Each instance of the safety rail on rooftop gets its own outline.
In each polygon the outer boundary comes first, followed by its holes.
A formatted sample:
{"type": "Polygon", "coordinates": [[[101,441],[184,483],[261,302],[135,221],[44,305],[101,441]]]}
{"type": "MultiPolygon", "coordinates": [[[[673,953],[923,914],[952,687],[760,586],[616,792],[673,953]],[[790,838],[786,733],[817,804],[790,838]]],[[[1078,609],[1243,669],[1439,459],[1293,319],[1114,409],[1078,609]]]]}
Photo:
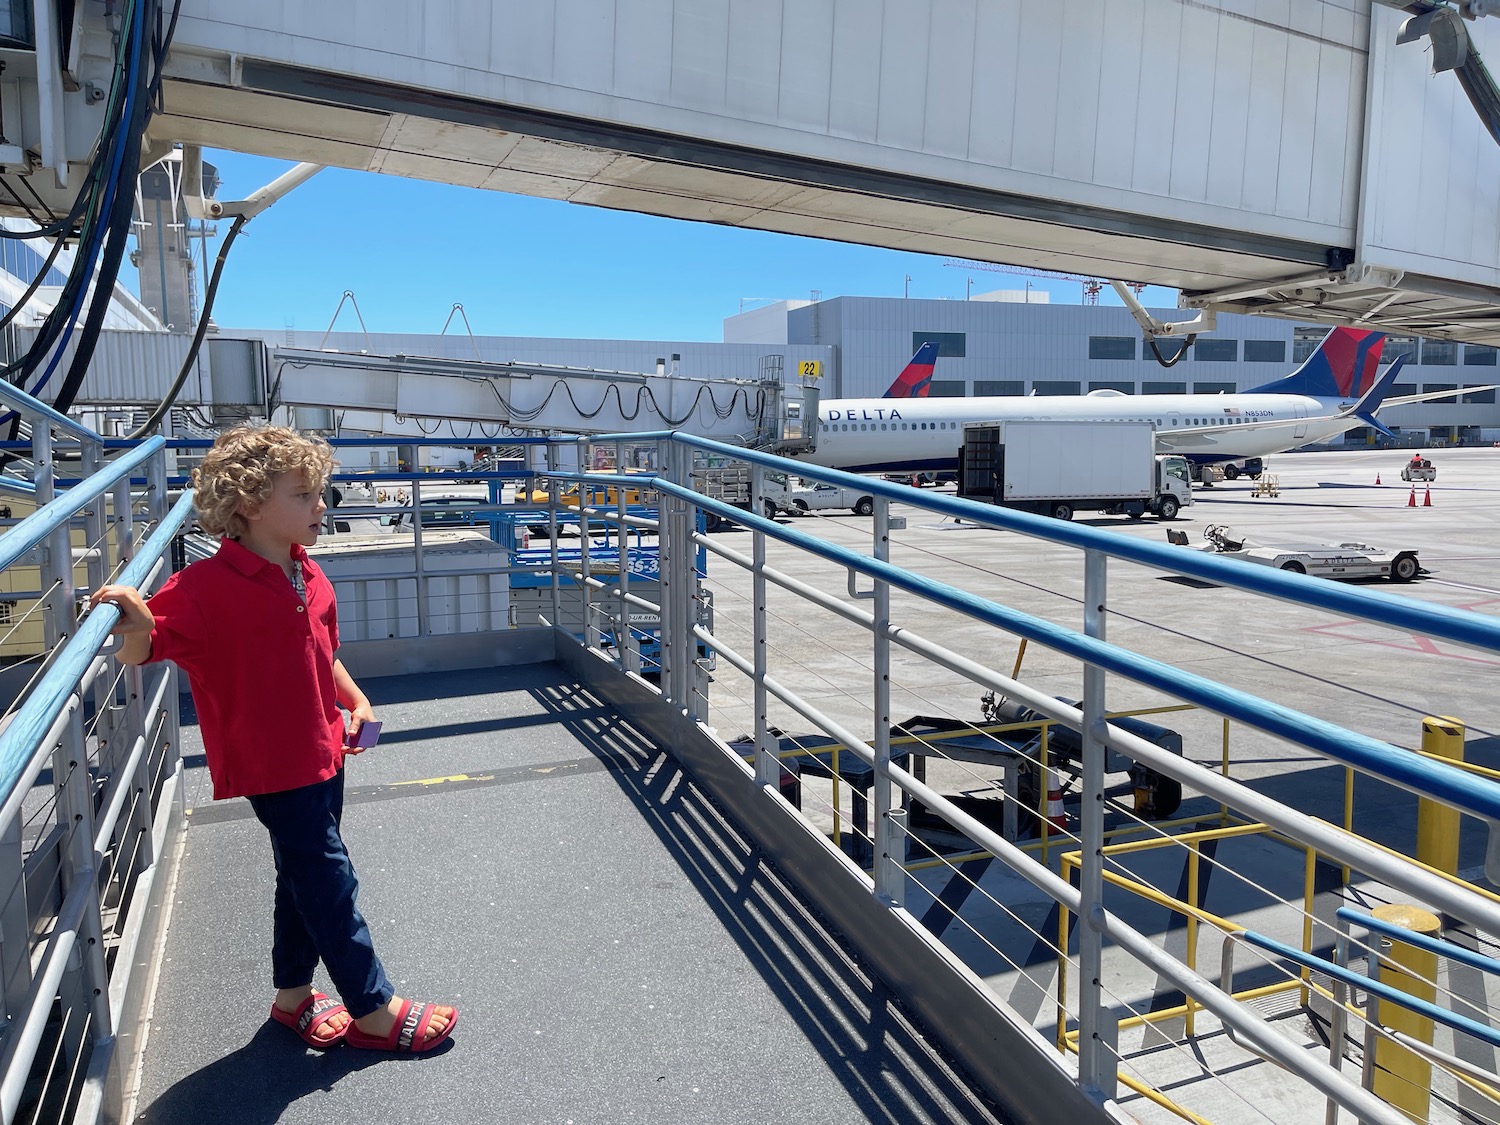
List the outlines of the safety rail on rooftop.
{"type": "MultiPolygon", "coordinates": [[[[1368,1122],[1403,1122],[1404,1115],[1307,1050],[1104,905],[1104,886],[1120,878],[1105,844],[1104,753],[1117,751],[1219,804],[1223,818],[1278,836],[1495,938],[1500,932],[1500,903],[1468,884],[1256,792],[1230,777],[1163,750],[1106,717],[1106,675],[1125,679],[1473,816],[1494,820],[1500,811],[1500,788],[1488,779],[1107,642],[1108,562],[1133,563],[1500,654],[1500,625],[1494,619],[1398,596],[1278,572],[782,459],[675,433],[595,437],[578,454],[553,448],[548,476],[621,488],[643,484],[638,474],[577,471],[602,446],[623,464],[626,449],[654,441],[662,555],[663,667],[659,685],[629,686],[601,676],[602,690],[644,707],[652,725],[791,871],[982,1081],[1023,1119],[1058,1117],[1073,1092],[1102,1116],[1114,1116],[1122,1066],[1133,1066],[1129,1085],[1151,1097],[1151,1061],[1124,1057],[1118,1035],[1135,1018],[1134,1001],[1102,984],[1105,952],[1123,953],[1186,996],[1185,1013],[1207,1013],[1234,1038],[1300,1081],[1320,1106],[1325,1099],[1368,1122]],[[1077,887],[892,761],[891,652],[897,647],[1079,733],[1083,745],[1077,887]],[[971,841],[1079,919],[1076,948],[1039,934],[1073,965],[1074,993],[1059,987],[1058,1038],[1077,1047],[1076,1066],[1041,1049],[1042,1038],[916,920],[903,905],[918,890],[916,869],[942,860],[907,861],[908,851],[921,845],[905,819],[913,798],[971,841]],[[1082,553],[1084,588],[1082,630],[1014,610],[891,564],[890,505],[894,503],[1075,548],[1082,553]],[[764,611],[771,586],[871,633],[868,729],[856,729],[807,698],[775,666],[764,611]],[[870,769],[870,866],[862,869],[807,823],[787,797],[785,762],[800,755],[779,749],[769,719],[772,703],[814,725],[821,737],[870,769]],[[1071,706],[948,648],[893,617],[894,591],[1074,658],[1081,668],[1081,706],[1071,706]],[[877,502],[869,551],[852,550],[761,516],[762,476],[768,469],[860,488],[877,502]],[[698,568],[674,563],[699,550],[750,575],[746,650],[731,642],[729,607],[720,599],[714,629],[700,624],[698,568]],[[712,700],[730,669],[741,674],[754,703],[753,751],[724,743],[712,731],[712,700]],[[703,496],[692,488],[692,453],[741,460],[751,468],[751,496],[743,509],[703,496]],[[766,563],[771,538],[845,570],[849,597],[834,597],[766,563]],[[750,551],[737,551],[694,528],[699,510],[751,531],[750,551]],[[703,669],[705,647],[719,662],[713,690],[703,669]]],[[[629,587],[623,582],[599,592],[607,613],[624,614],[629,587]]],[[[1225,1073],[1214,1077],[1217,1098],[1247,1097],[1225,1073]]],[[[620,517],[616,505],[600,504],[585,515],[606,524],[620,517]]],[[[1306,929],[1306,906],[1283,898],[1290,920],[1306,929]]],[[[838,825],[846,816],[836,804],[822,811],[838,825]]],[[[1307,990],[1307,975],[1298,970],[1288,986],[1307,990]]],[[[594,653],[623,667],[616,653],[594,653]]]]}
{"type": "MultiPolygon", "coordinates": [[[[1121,872],[1106,845],[1104,755],[1117,752],[1209,798],[1227,816],[1250,821],[1489,935],[1500,935],[1500,903],[1455,879],[1255,792],[1224,772],[1199,765],[1133,733],[1106,710],[1105,674],[1133,682],[1477,816],[1500,820],[1500,785],[1107,642],[1109,560],[1155,567],[1500,653],[1500,626],[1490,618],[1219,560],[677,435],[595,438],[622,465],[626,446],[650,448],[651,475],[576,468],[597,463],[574,442],[548,444],[546,478],[579,483],[582,503],[514,509],[492,491],[486,525],[508,556],[496,576],[540,575],[557,658],[687,763],[975,1076],[1021,1120],[1125,1119],[1116,1097],[1122,1080],[1148,1097],[1165,1081],[1118,1045],[1142,1001],[1105,978],[1103,958],[1120,954],[1171,985],[1241,1042],[1293,1075],[1311,1092],[1376,1123],[1405,1119],[1104,905],[1104,886],[1121,872]],[[1026,705],[1043,731],[1066,727],[1080,736],[1084,814],[1078,835],[1060,829],[1052,855],[1078,842],[1080,877],[1076,888],[1023,845],[974,818],[894,758],[905,750],[891,724],[892,652],[898,648],[959,680],[1026,705]],[[1071,984],[1057,990],[1064,1016],[1034,1025],[916,918],[909,907],[977,851],[990,855],[1077,919],[1077,948],[1031,930],[1068,959],[1071,984]],[[1080,549],[1086,586],[1082,631],[1001,605],[891,563],[892,502],[1080,549]],[[766,470],[859,486],[877,498],[870,551],[853,550],[701,495],[690,486],[695,452],[747,463],[756,513],[766,470]],[[771,587],[868,634],[865,721],[853,722],[808,698],[775,649],[765,609],[771,587]],[[817,755],[781,753],[770,726],[773,705],[812,724],[826,742],[867,770],[873,829],[852,822],[839,802],[809,810],[869,847],[869,866],[855,861],[789,800],[790,763],[817,755]],[[910,606],[940,607],[1077,660],[1083,683],[1074,707],[998,671],[909,627],[910,606]],[[750,760],[710,730],[715,694],[743,686],[754,701],[750,760]],[[848,598],[834,597],[766,561],[770,539],[844,570],[848,598]],[[915,799],[969,841],[966,853],[941,856],[907,822],[915,799]],[[750,575],[747,608],[712,601],[710,564],[750,575]],[[702,512],[750,530],[748,554],[703,531],[702,512]],[[640,581],[633,552],[655,539],[657,585],[640,581]],[[1077,1062],[1049,1043],[1044,1028],[1078,1044],[1077,1062]],[[660,503],[655,511],[630,504],[647,482],[660,503]],[[545,544],[526,543],[516,528],[545,530],[545,544]],[[577,549],[558,542],[563,526],[577,529],[577,549]]],[[[54,600],[61,651],[5,731],[1,762],[26,761],[8,793],[5,847],[22,846],[17,811],[39,802],[40,842],[17,861],[31,864],[0,909],[44,914],[37,950],[0,946],[11,1031],[0,1054],[0,1107],[12,1121],[15,1096],[58,1099],[59,1118],[93,1122],[116,1095],[136,976],[122,976],[150,942],[151,897],[175,799],[175,682],[115,675],[97,655],[114,610],[77,622],[72,590],[54,600]],[[26,1065],[41,1030],[65,1044],[54,1080],[26,1065]],[[31,782],[53,749],[57,797],[31,782]],[[53,1028],[42,1014],[58,994],[71,1018],[53,1028]],[[55,872],[54,893],[37,900],[35,871],[55,872]],[[91,981],[110,1002],[90,1000],[91,981]]],[[[67,540],[69,526],[103,518],[84,542],[91,584],[128,558],[122,579],[145,585],[187,509],[186,497],[166,512],[167,477],[158,442],[122,456],[0,538],[0,552],[23,562],[34,545],[67,540]],[[153,532],[142,546],[132,519],[144,500],[153,532]],[[132,491],[145,464],[147,491],[132,491]]],[[[1228,1073],[1211,1075],[1214,1098],[1244,1097],[1228,1073]]],[[[1283,900],[1293,925],[1303,922],[1305,906],[1283,900]]],[[[1057,764],[1041,759],[1033,768],[1050,783],[1057,764]]],[[[943,755],[940,738],[917,747],[930,758],[943,755]]],[[[1136,821],[1149,835],[1167,826],[1136,821]]],[[[979,935],[1003,954],[997,934],[979,935]]],[[[37,449],[44,475],[50,447],[37,449]]]]}
{"type": "Polygon", "coordinates": [[[75,590],[113,580],[149,589],[190,506],[186,497],[168,509],[165,442],[152,438],[107,461],[103,439],[7,384],[0,384],[0,398],[29,422],[35,510],[0,535],[0,569],[34,568],[44,639],[36,675],[18,691],[0,736],[0,993],[5,1019],[0,1031],[0,1121],[100,1121],[115,1106],[132,1051],[175,830],[181,826],[175,670],[122,669],[100,654],[119,612],[110,606],[83,617],[75,590]],[[84,480],[61,492],[56,460],[62,451],[78,457],[84,480]]]}

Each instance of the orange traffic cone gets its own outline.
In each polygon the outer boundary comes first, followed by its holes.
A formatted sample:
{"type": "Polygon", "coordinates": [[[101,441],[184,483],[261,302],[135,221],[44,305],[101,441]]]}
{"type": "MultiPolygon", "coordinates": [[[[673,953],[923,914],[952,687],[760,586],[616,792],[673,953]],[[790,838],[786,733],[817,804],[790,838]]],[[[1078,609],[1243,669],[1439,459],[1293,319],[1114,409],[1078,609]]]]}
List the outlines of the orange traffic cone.
{"type": "Polygon", "coordinates": [[[1415,489],[1413,484],[1408,501],[1407,506],[1417,506],[1415,494],[1415,489]]]}
{"type": "Polygon", "coordinates": [[[1423,505],[1428,507],[1432,506],[1430,486],[1425,491],[1423,505]]]}
{"type": "Polygon", "coordinates": [[[1046,820],[1053,833],[1066,833],[1067,824],[1060,789],[1050,787],[1047,793],[1046,812],[1046,820]]]}
{"type": "Polygon", "coordinates": [[[1375,481],[1375,485],[1381,485],[1381,480],[1379,472],[1377,472],[1377,476],[1375,481]]]}

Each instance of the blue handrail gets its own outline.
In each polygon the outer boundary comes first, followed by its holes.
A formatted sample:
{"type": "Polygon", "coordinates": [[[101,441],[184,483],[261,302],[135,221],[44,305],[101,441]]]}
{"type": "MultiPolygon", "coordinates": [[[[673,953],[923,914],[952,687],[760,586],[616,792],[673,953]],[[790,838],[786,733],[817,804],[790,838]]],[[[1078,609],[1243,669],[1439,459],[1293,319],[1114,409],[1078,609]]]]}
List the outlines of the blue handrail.
{"type": "MultiPolygon", "coordinates": [[[[0,537],[0,570],[7,569],[38,545],[50,534],[67,524],[82,506],[104,495],[116,484],[129,476],[130,471],[163,448],[164,439],[158,436],[146,440],[136,449],[112,462],[87,479],[87,487],[76,488],[54,499],[22,520],[0,537]]],[[[65,559],[60,565],[68,565],[65,559]]]]}
{"type": "MultiPolygon", "coordinates": [[[[102,605],[86,617],[0,736],[0,802],[10,795],[42,739],[65,706],[66,702],[119,618],[119,610],[113,606],[102,605]]],[[[192,493],[184,493],[115,581],[119,584],[138,587],[165,553],[192,508],[192,493]]]]}
{"type": "Polygon", "coordinates": [[[1267,950],[1299,965],[1325,974],[1350,986],[1360,988],[1371,994],[1500,1048],[1500,1029],[1493,1028],[1411,995],[1391,986],[1325,959],[1284,944],[1259,933],[1246,930],[1238,935],[1251,944],[1267,950]]]}
{"type": "MultiPolygon", "coordinates": [[[[39,419],[66,435],[81,442],[99,444],[104,440],[101,436],[19,388],[0,380],[0,400],[34,420],[39,419]]],[[[29,448],[31,443],[17,443],[29,448]]]]}
{"type": "Polygon", "coordinates": [[[1417,933],[1369,914],[1343,906],[1336,911],[1337,918],[1364,926],[1372,931],[1487,973],[1500,975],[1500,961],[1447,941],[1417,933]]]}
{"type": "MultiPolygon", "coordinates": [[[[1294,743],[1477,816],[1500,820],[1500,786],[1457,768],[1221,684],[1177,666],[1129,652],[1058,625],[767,520],[655,475],[568,472],[550,472],[553,477],[641,487],[644,481],[661,493],[681,498],[724,518],[752,524],[765,534],[946,607],[1294,743]]],[[[1473,644],[1500,653],[1500,624],[1492,618],[1290,575],[1233,560],[1225,560],[958,498],[924,495],[915,498],[910,487],[829,469],[798,469],[801,476],[860,487],[865,492],[947,513],[976,523],[1020,532],[1183,573],[1196,573],[1217,582],[1473,644]]],[[[776,468],[784,468],[782,459],[708,440],[665,432],[653,436],[776,468]]]]}

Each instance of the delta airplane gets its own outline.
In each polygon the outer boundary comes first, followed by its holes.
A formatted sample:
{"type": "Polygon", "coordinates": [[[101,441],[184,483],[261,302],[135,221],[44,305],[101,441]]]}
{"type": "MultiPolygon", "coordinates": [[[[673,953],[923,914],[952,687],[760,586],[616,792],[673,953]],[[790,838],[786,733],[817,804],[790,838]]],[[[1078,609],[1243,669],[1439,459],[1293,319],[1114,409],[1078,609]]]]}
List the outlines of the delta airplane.
{"type": "Polygon", "coordinates": [[[1116,390],[1095,390],[1085,395],[928,398],[937,345],[925,343],[881,399],[831,399],[820,403],[815,449],[794,455],[821,466],[860,472],[955,471],[965,423],[1017,420],[1148,421],[1156,424],[1158,452],[1180,454],[1199,464],[1259,457],[1334,437],[1360,425],[1392,434],[1374,415],[1379,408],[1454,396],[1453,390],[1390,398],[1386,397],[1408,356],[1402,354],[1381,374],[1379,365],[1384,333],[1336,326],[1298,369],[1276,381],[1239,393],[1130,395],[1116,390]]]}

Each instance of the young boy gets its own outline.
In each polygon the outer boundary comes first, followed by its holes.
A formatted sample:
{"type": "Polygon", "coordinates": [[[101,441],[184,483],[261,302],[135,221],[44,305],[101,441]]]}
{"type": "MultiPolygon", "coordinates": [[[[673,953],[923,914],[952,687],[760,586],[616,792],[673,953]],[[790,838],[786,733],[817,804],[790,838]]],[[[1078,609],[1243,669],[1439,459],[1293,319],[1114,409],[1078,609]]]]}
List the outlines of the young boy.
{"type": "Polygon", "coordinates": [[[194,473],[195,503],[203,530],[222,536],[219,552],[173,576],[147,603],[132,586],[104,585],[89,600],[119,607],[120,660],[131,665],[169,658],[187,672],[217,800],[244,795],[269,833],[276,872],[272,961],[276,996],[270,1015],[319,1049],[339,1045],[422,1053],[446,1041],[458,1021],[454,1008],[396,998],[355,901],[358,884],[340,833],[346,755],[358,753],[358,731],[375,717],[371,705],[335,654],[339,642],[333,588],[304,551],[318,539],[333,456],[327,443],[281,427],[240,427],[222,434],[194,473]],[[312,990],[313,971],[321,957],[343,1004],[312,990]],[[350,711],[347,728],[339,704],[350,711]]]}

